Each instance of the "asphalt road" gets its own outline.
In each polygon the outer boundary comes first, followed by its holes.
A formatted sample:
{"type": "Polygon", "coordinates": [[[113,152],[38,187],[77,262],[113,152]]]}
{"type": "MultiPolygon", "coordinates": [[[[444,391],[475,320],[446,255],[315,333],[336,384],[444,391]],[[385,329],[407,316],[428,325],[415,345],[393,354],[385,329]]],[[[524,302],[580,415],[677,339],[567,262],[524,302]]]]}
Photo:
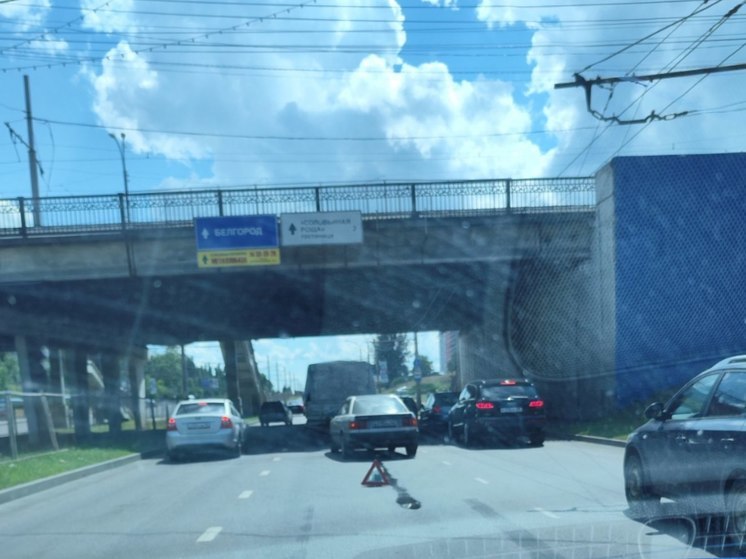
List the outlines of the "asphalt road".
{"type": "Polygon", "coordinates": [[[702,548],[691,549],[674,539],[676,527],[660,531],[627,518],[622,486],[622,449],[580,442],[550,441],[542,448],[465,448],[442,444],[422,445],[415,460],[401,454],[380,453],[393,485],[367,488],[360,484],[375,455],[365,452],[346,462],[298,427],[252,428],[249,453],[237,459],[205,457],[176,465],[157,458],[143,461],[68,484],[0,506],[0,555],[9,559],[69,558],[196,557],[347,558],[492,557],[546,559],[606,557],[664,557],[709,556],[702,548]]]}

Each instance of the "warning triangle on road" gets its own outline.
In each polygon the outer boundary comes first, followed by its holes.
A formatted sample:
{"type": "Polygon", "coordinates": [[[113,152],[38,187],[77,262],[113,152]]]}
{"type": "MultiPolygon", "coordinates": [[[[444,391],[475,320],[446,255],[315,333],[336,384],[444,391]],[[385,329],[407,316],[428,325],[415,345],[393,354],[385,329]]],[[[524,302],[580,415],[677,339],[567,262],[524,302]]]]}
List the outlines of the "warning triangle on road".
{"type": "Polygon", "coordinates": [[[391,484],[381,462],[376,458],[371,465],[361,484],[368,487],[379,487],[391,484]]]}

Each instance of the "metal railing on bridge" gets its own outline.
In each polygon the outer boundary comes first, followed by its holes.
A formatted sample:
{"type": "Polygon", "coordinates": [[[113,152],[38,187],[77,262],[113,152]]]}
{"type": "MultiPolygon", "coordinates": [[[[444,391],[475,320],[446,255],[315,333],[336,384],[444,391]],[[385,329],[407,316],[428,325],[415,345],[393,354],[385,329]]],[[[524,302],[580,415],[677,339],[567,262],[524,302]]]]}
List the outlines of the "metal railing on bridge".
{"type": "Polygon", "coordinates": [[[559,211],[588,211],[595,207],[595,181],[593,177],[518,179],[498,179],[467,181],[392,183],[274,188],[219,189],[101,195],[0,199],[0,237],[19,237],[116,232],[154,228],[174,228],[190,226],[194,218],[201,217],[316,212],[361,211],[364,220],[378,220],[407,217],[445,217],[515,213],[539,213],[559,211]]]}

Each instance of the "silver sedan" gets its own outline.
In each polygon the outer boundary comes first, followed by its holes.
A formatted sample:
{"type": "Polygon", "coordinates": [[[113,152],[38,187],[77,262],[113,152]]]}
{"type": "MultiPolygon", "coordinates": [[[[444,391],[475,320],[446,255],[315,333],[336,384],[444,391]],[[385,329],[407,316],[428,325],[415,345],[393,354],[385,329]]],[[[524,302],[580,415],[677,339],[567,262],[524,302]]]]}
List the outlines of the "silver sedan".
{"type": "Polygon", "coordinates": [[[355,449],[362,448],[370,449],[385,448],[393,452],[396,447],[404,447],[409,458],[415,457],[418,446],[418,431],[417,420],[398,396],[385,394],[379,395],[365,395],[348,397],[336,416],[331,419],[330,426],[331,449],[333,453],[341,449],[344,457],[350,457],[355,449]]]}
{"type": "Polygon", "coordinates": [[[169,459],[175,460],[186,452],[213,449],[227,450],[237,457],[241,454],[245,425],[243,418],[230,400],[226,399],[192,399],[179,402],[167,423],[166,441],[169,459]]]}

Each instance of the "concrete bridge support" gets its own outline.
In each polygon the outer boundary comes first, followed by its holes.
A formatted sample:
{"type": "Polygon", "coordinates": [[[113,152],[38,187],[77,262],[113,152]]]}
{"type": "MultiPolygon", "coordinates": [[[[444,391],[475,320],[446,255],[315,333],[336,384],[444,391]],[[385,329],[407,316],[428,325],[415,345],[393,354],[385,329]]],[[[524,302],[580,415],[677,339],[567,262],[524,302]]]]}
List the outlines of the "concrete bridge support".
{"type": "Polygon", "coordinates": [[[103,416],[107,420],[108,424],[109,433],[116,436],[121,432],[121,394],[120,390],[121,380],[120,358],[118,354],[109,351],[101,353],[101,366],[104,382],[104,391],[102,405],[103,416]]]}
{"type": "Polygon", "coordinates": [[[521,372],[512,358],[508,341],[507,323],[505,315],[505,299],[511,277],[510,263],[493,263],[488,268],[484,302],[481,321],[479,325],[468,330],[461,331],[459,337],[459,360],[460,386],[474,380],[516,375],[521,376],[521,372]]]}
{"type": "MultiPolygon", "coordinates": [[[[41,344],[38,340],[24,336],[15,336],[15,343],[22,384],[23,393],[49,392],[49,382],[47,372],[44,366],[45,358],[41,344]]],[[[41,398],[35,397],[24,397],[24,410],[28,423],[28,430],[29,442],[33,447],[50,439],[41,398]]]]}
{"type": "Polygon", "coordinates": [[[220,345],[224,360],[228,393],[228,398],[233,401],[245,416],[258,414],[259,408],[263,400],[263,394],[259,384],[258,369],[254,357],[253,348],[250,341],[221,341],[220,345]]]}
{"type": "Polygon", "coordinates": [[[69,375],[72,395],[71,399],[74,430],[76,441],[83,442],[91,434],[90,413],[91,401],[90,397],[87,365],[88,357],[86,349],[81,346],[77,346],[63,352],[64,366],[69,375]]]}

